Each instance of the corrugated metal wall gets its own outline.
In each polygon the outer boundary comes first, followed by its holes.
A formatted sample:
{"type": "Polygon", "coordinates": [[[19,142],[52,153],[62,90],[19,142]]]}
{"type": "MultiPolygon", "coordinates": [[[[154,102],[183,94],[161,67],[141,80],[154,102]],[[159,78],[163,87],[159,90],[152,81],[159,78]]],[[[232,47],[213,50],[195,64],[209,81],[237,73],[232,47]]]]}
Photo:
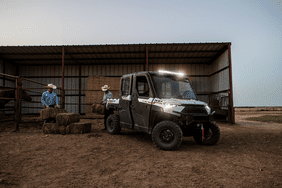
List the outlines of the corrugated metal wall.
{"type": "MultiPolygon", "coordinates": [[[[20,68],[19,74],[24,77],[27,76],[61,76],[61,66],[55,66],[49,65],[51,66],[24,66],[20,68]]],[[[24,88],[43,88],[41,89],[31,90],[34,92],[27,92],[31,95],[41,95],[39,96],[33,96],[33,101],[41,101],[41,97],[42,93],[46,91],[43,86],[38,84],[27,81],[24,81],[24,88]]],[[[62,86],[61,80],[62,81],[61,77],[58,78],[30,78],[33,80],[42,83],[46,85],[50,83],[54,84],[58,87],[62,86]]],[[[79,78],[64,78],[64,89],[79,89],[79,78]]],[[[64,75],[67,76],[79,76],[79,66],[65,66],[65,70],[64,75]]],[[[68,112],[73,113],[79,113],[79,105],[72,105],[66,104],[65,107],[68,112]]],[[[79,103],[79,96],[65,96],[65,103],[79,103]]],[[[41,109],[24,108],[22,113],[39,113],[41,109]]],[[[64,95],[78,95],[80,91],[66,91],[64,95]]],[[[25,104],[25,105],[31,107],[39,106],[43,107],[43,104],[30,104],[25,104]]],[[[57,89],[53,91],[58,95],[60,105],[60,91],[61,90],[57,89]]],[[[85,79],[83,77],[82,82],[82,89],[86,89],[83,87],[85,79]]],[[[82,112],[83,114],[83,107],[82,112]]]]}
{"type": "MultiPolygon", "coordinates": [[[[229,89],[229,70],[228,68],[210,77],[209,75],[229,65],[228,60],[228,51],[225,51],[215,62],[210,65],[202,64],[150,64],[149,60],[149,71],[155,71],[160,70],[181,71],[188,75],[197,93],[215,92],[229,89]]],[[[136,64],[130,64],[126,65],[81,65],[81,90],[86,90],[87,76],[115,76],[119,77],[125,74],[141,71],[144,71],[144,65],[136,64]]],[[[24,77],[27,76],[60,76],[57,78],[30,78],[36,81],[46,84],[51,83],[55,84],[57,87],[61,87],[61,66],[57,65],[52,65],[48,66],[24,66],[19,69],[20,70],[19,74],[24,77]]],[[[64,78],[64,89],[79,89],[79,77],[74,78],[64,78]]],[[[79,66],[75,65],[67,65],[65,68],[65,76],[79,76],[79,66]]],[[[66,103],[79,103],[79,91],[66,91],[65,95],[77,95],[75,96],[66,96],[66,103]]],[[[36,92],[29,92],[30,95],[39,95],[37,96],[33,96],[33,101],[41,101],[41,95],[46,89],[41,90],[33,90],[36,92]]],[[[79,105],[66,105],[66,111],[73,113],[79,113],[79,105]]],[[[33,83],[24,81],[24,88],[32,88],[43,87],[43,86],[33,83]]],[[[31,108],[27,109],[23,109],[23,113],[39,113],[41,109],[36,109],[31,108]]],[[[209,99],[208,95],[198,95],[199,99],[208,103],[209,103],[209,99]]],[[[38,106],[42,106],[42,104],[24,104],[29,107],[38,106]]],[[[85,107],[84,104],[81,108],[81,113],[85,113],[85,107]]],[[[81,96],[81,103],[85,103],[85,97],[81,96]]],[[[56,94],[60,95],[60,90],[55,90],[56,94]]],[[[81,94],[85,96],[85,91],[81,91],[81,94]]]]}
{"type": "MultiPolygon", "coordinates": [[[[211,83],[211,92],[216,92],[225,90],[230,89],[229,82],[229,68],[226,69],[210,77],[211,83]]],[[[211,74],[219,70],[228,66],[229,65],[228,58],[228,51],[227,49],[224,53],[211,64],[211,74]]]]}
{"type": "Polygon", "coordinates": [[[81,75],[84,76],[121,76],[124,74],[132,73],[133,72],[144,71],[144,65],[136,64],[138,65],[131,64],[127,64],[129,65],[84,65],[81,67],[82,71],[81,75]]]}
{"type": "MultiPolygon", "coordinates": [[[[226,68],[226,69],[215,74],[210,77],[211,91],[211,92],[215,92],[222,91],[230,89],[229,74],[229,68],[226,68]]],[[[214,73],[219,70],[229,66],[228,54],[228,50],[227,50],[211,64],[211,74],[214,73]]],[[[228,106],[229,101],[228,97],[228,93],[219,93],[211,96],[211,99],[215,99],[219,101],[219,106],[228,106]]],[[[225,107],[221,107],[219,108],[227,110],[229,108],[225,107]]]]}

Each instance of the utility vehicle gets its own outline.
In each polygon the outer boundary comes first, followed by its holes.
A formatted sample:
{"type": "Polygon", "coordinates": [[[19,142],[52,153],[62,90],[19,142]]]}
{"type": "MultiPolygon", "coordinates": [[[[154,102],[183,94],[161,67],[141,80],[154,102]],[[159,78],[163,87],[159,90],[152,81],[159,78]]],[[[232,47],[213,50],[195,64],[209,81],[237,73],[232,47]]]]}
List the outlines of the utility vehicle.
{"type": "Polygon", "coordinates": [[[220,130],[216,123],[212,121],[213,112],[211,112],[211,108],[205,102],[199,101],[188,77],[181,73],[177,73],[166,71],[160,71],[156,72],[150,71],[139,72],[123,75],[121,79],[120,91],[118,99],[107,99],[106,108],[112,112],[107,119],[107,131],[111,134],[119,134],[122,128],[126,128],[147,133],[152,135],[152,139],[157,148],[164,150],[176,150],[181,144],[183,137],[193,136],[194,140],[199,144],[210,145],[217,143],[220,137],[220,130]]]}

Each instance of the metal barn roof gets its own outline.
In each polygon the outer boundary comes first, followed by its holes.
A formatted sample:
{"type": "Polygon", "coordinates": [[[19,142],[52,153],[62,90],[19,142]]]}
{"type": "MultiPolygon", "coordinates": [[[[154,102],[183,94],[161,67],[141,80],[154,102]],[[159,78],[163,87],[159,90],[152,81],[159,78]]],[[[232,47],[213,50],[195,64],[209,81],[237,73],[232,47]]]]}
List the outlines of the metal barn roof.
{"type": "Polygon", "coordinates": [[[146,62],[148,51],[148,60],[149,64],[210,64],[224,52],[228,49],[229,42],[222,43],[168,43],[146,44],[122,44],[100,45],[72,45],[40,46],[0,46],[0,60],[7,62],[13,63],[20,66],[27,65],[58,65],[62,63],[62,52],[64,46],[65,60],[65,65],[76,65],[99,64],[145,64],[146,62]]]}

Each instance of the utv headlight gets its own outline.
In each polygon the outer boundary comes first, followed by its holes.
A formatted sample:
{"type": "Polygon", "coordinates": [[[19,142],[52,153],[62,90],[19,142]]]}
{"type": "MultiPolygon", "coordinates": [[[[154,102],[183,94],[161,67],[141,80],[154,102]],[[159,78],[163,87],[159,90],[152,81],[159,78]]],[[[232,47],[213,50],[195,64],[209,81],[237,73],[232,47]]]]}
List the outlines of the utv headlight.
{"type": "Polygon", "coordinates": [[[169,109],[175,107],[177,105],[165,104],[164,108],[167,109],[169,109]]]}
{"type": "Polygon", "coordinates": [[[206,104],[205,108],[208,114],[212,113],[211,112],[211,108],[207,105],[206,104]]]}

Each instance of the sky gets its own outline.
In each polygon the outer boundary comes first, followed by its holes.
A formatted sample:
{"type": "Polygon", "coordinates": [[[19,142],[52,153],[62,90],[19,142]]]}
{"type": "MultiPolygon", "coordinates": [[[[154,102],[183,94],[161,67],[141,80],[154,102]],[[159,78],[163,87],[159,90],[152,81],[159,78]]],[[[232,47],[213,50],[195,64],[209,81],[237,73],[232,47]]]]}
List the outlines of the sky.
{"type": "Polygon", "coordinates": [[[110,44],[164,43],[186,43],[209,42],[231,42],[232,69],[234,106],[282,106],[282,0],[199,0],[195,1],[189,0],[83,0],[76,1],[66,0],[0,0],[0,45],[75,45],[110,44]]]}

